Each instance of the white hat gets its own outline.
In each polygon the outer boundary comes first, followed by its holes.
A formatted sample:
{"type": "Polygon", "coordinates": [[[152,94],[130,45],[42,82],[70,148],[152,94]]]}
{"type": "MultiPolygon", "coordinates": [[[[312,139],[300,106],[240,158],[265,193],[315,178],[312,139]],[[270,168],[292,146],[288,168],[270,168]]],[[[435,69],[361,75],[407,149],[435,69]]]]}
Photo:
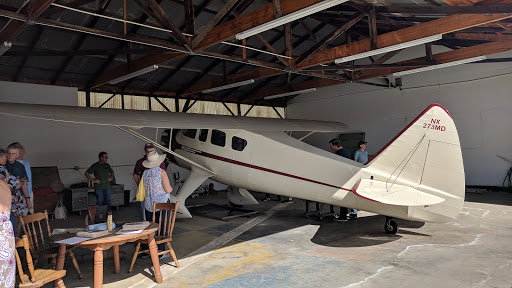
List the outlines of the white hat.
{"type": "Polygon", "coordinates": [[[151,152],[147,155],[147,159],[143,161],[142,165],[146,168],[150,169],[156,167],[160,166],[161,163],[165,160],[166,156],[167,155],[161,155],[156,152],[157,151],[152,151],[154,152],[151,152]]]}

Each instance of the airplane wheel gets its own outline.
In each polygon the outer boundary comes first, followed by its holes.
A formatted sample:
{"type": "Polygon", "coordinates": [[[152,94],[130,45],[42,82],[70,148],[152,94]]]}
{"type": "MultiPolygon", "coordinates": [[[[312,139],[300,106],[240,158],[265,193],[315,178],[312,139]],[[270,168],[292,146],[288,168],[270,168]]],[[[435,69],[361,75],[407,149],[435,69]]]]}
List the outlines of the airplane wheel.
{"type": "Polygon", "coordinates": [[[396,234],[398,232],[399,228],[397,223],[393,221],[389,220],[388,222],[387,220],[384,226],[384,229],[387,234],[396,234]]]}

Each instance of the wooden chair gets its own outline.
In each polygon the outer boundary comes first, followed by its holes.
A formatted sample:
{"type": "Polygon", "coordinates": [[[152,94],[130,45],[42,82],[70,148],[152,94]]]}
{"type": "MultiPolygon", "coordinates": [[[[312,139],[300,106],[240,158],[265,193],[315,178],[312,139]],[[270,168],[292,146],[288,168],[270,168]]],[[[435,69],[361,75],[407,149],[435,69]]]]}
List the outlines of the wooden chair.
{"type": "Polygon", "coordinates": [[[25,258],[29,275],[25,274],[23,270],[23,265],[20,259],[17,249],[16,249],[15,253],[17,266],[18,275],[20,284],[15,287],[21,287],[25,288],[34,287],[41,287],[46,284],[53,281],[58,280],[55,287],[66,288],[62,279],[66,274],[66,270],[57,270],[59,271],[48,269],[34,269],[33,261],[31,255],[30,251],[30,247],[27,235],[23,235],[21,239],[16,237],[16,248],[20,248],[24,248],[26,256],[25,258]]]}
{"type": "MultiPolygon", "coordinates": [[[[50,243],[49,238],[51,235],[51,229],[49,223],[48,214],[45,209],[44,213],[40,212],[30,215],[19,217],[25,235],[27,235],[29,242],[29,246],[34,258],[36,266],[40,258],[51,259],[51,267],[55,270],[58,247],[52,247],[52,243],[50,243]],[[42,221],[46,221],[46,228],[47,236],[43,231],[42,221]]],[[[78,274],[80,279],[83,278],[78,264],[72,251],[78,247],[76,246],[67,246],[66,251],[69,255],[78,274]]]]}
{"type": "MultiPolygon", "coordinates": [[[[152,221],[156,223],[156,209],[160,210],[159,224],[159,228],[155,237],[155,241],[157,245],[160,244],[165,243],[168,249],[163,251],[158,250],[158,255],[162,255],[168,253],[171,255],[175,263],[176,267],[179,267],[180,265],[177,259],[174,251],[171,245],[172,238],[172,234],[176,218],[176,214],[178,206],[178,202],[174,203],[159,203],[153,202],[153,216],[152,221]],[[170,215],[169,218],[163,216],[165,210],[166,215],[170,215]]],[[[128,272],[131,273],[136,260],[138,255],[142,253],[146,253],[149,254],[149,249],[140,251],[140,246],[147,243],[147,238],[145,239],[140,239],[136,241],[137,245],[132,260],[131,265],[128,272]]]]}
{"type": "Polygon", "coordinates": [[[87,226],[91,224],[96,224],[95,221],[96,213],[98,205],[93,205],[88,207],[88,215],[86,215],[85,221],[85,225],[87,226]]]}

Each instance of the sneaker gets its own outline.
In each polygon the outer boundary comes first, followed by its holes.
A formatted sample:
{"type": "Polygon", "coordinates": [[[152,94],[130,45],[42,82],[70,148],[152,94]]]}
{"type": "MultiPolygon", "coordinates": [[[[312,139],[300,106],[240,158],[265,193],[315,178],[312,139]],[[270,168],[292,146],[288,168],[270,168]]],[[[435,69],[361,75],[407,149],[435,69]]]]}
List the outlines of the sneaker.
{"type": "Polygon", "coordinates": [[[170,257],[170,253],[166,253],[161,255],[160,254],[159,259],[162,259],[170,257]]]}
{"type": "Polygon", "coordinates": [[[341,216],[337,214],[334,214],[333,220],[337,222],[343,222],[347,221],[347,218],[341,218],[341,216]]]}
{"type": "Polygon", "coordinates": [[[293,203],[293,198],[289,198],[285,200],[284,199],[283,203],[293,203]]]}
{"type": "Polygon", "coordinates": [[[272,200],[268,197],[267,197],[262,201],[269,201],[272,200]]]}
{"type": "Polygon", "coordinates": [[[350,216],[348,217],[353,218],[357,218],[357,214],[354,214],[352,213],[348,215],[350,216]]]}

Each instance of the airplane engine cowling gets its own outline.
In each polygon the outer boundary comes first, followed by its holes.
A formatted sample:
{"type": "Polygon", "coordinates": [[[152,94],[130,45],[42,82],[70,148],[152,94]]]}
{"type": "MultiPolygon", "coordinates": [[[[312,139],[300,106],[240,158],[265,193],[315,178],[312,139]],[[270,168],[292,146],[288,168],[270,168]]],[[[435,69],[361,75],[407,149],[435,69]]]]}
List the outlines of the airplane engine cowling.
{"type": "Polygon", "coordinates": [[[229,186],[227,190],[227,196],[229,201],[234,204],[239,205],[250,205],[259,204],[258,202],[252,195],[249,191],[243,188],[229,186]]]}

